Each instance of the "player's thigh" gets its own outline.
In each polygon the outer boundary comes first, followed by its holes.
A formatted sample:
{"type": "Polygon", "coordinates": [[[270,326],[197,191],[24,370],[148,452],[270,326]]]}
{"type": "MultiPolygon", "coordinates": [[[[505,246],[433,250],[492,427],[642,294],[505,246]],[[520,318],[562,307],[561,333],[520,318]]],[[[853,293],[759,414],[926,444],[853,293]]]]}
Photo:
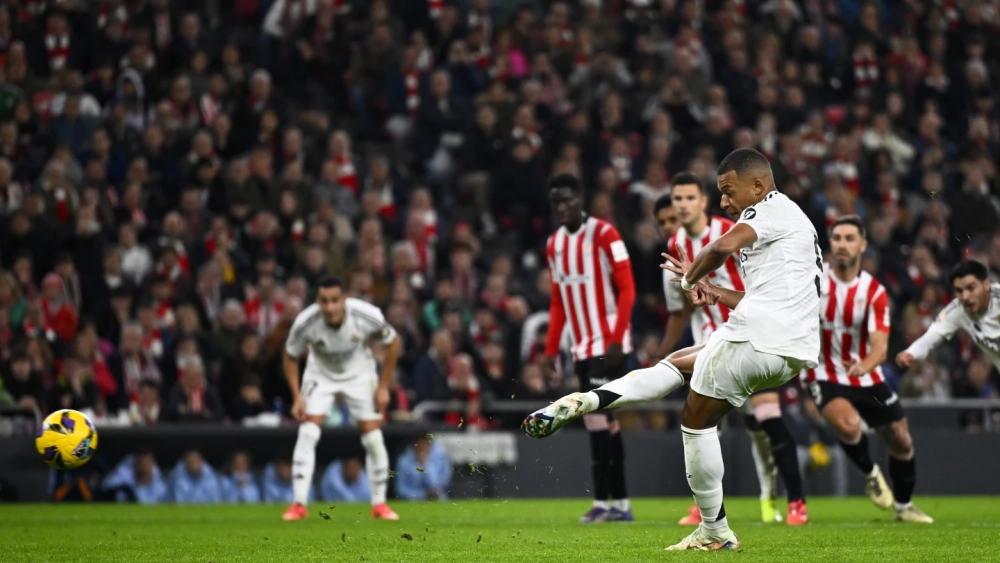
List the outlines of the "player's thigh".
{"type": "Polygon", "coordinates": [[[877,428],[891,425],[905,419],[905,416],[897,394],[885,382],[868,387],[854,388],[856,395],[854,403],[860,415],[871,428],[877,428]]]}
{"type": "Polygon", "coordinates": [[[832,426],[841,439],[852,441],[859,438],[861,431],[861,419],[855,405],[857,397],[853,396],[851,388],[835,383],[820,381],[810,382],[806,387],[823,418],[832,426]]]}
{"type": "Polygon", "coordinates": [[[691,380],[691,389],[701,395],[727,401],[735,407],[741,407],[751,395],[759,391],[780,386],[794,377],[797,373],[801,363],[775,355],[756,351],[750,342],[729,342],[714,334],[697,358],[691,380]]]}
{"type": "Polygon", "coordinates": [[[704,349],[705,344],[699,344],[676,351],[667,356],[666,360],[676,367],[685,377],[690,377],[694,369],[695,362],[699,353],[704,349]]]}
{"type": "Polygon", "coordinates": [[[307,371],[303,379],[301,390],[301,395],[305,403],[305,412],[308,417],[326,417],[329,413],[334,402],[337,391],[337,384],[325,377],[315,372],[311,373],[307,371]]]}
{"type": "Polygon", "coordinates": [[[366,422],[381,421],[384,416],[376,411],[375,400],[375,392],[377,388],[378,380],[376,373],[369,373],[359,374],[340,385],[338,391],[342,396],[351,418],[360,424],[366,422]]]}

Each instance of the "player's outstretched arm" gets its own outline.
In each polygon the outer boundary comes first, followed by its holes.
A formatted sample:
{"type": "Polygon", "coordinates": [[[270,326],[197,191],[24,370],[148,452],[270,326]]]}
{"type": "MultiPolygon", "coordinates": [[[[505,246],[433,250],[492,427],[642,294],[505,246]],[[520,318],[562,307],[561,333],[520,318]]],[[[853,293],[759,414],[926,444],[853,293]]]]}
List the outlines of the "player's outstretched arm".
{"type": "Polygon", "coordinates": [[[911,344],[908,348],[897,355],[896,360],[899,366],[906,368],[915,360],[924,360],[935,347],[945,340],[950,339],[960,327],[955,318],[962,313],[960,306],[956,306],[957,300],[950,305],[943,309],[939,315],[924,334],[911,344]]]}
{"type": "MultiPolygon", "coordinates": [[[[738,222],[727,232],[704,248],[694,259],[684,278],[688,284],[695,284],[703,278],[721,267],[731,255],[743,248],[751,246],[758,238],[755,230],[747,225],[738,222]]],[[[685,284],[682,280],[682,289],[685,284]]]]}

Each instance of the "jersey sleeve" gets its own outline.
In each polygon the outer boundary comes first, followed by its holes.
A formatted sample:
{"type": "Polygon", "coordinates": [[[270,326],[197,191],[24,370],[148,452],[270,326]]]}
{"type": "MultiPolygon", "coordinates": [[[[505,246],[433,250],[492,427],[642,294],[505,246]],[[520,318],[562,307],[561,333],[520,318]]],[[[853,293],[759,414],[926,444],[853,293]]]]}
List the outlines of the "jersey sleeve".
{"type": "Polygon", "coordinates": [[[396,337],[395,329],[386,321],[381,310],[376,307],[365,307],[364,311],[359,313],[359,317],[362,325],[368,338],[374,338],[387,345],[391,343],[396,337]]]}
{"type": "Polygon", "coordinates": [[[308,338],[309,328],[316,320],[320,314],[318,310],[305,309],[298,315],[291,328],[285,344],[285,351],[290,357],[299,358],[306,350],[309,343],[308,338]]]}
{"type": "Polygon", "coordinates": [[[868,333],[883,332],[890,333],[890,317],[888,297],[884,288],[880,288],[869,305],[867,313],[868,321],[868,333]]]}
{"type": "Polygon", "coordinates": [[[611,278],[617,291],[616,308],[619,313],[610,339],[611,343],[621,343],[630,323],[636,295],[635,282],[628,251],[617,230],[608,223],[599,234],[600,243],[607,253],[611,264],[611,278]]]}
{"type": "MultiPolygon", "coordinates": [[[[676,313],[682,311],[685,305],[685,299],[683,291],[681,290],[679,282],[674,282],[668,281],[675,275],[667,270],[663,270],[664,274],[663,277],[664,291],[667,310],[671,313],[676,313]]],[[[676,258],[679,256],[676,250],[676,242],[672,239],[668,248],[668,253],[676,258]]]]}
{"type": "Polygon", "coordinates": [[[774,204],[766,200],[745,209],[735,225],[744,224],[752,228],[757,235],[757,239],[751,248],[756,248],[760,246],[769,244],[780,237],[787,228],[783,219],[774,204]]]}
{"type": "Polygon", "coordinates": [[[911,354],[917,359],[925,359],[929,354],[931,350],[943,341],[951,339],[961,327],[959,317],[964,313],[959,302],[956,300],[944,308],[925,333],[908,347],[906,351],[911,354]]]}

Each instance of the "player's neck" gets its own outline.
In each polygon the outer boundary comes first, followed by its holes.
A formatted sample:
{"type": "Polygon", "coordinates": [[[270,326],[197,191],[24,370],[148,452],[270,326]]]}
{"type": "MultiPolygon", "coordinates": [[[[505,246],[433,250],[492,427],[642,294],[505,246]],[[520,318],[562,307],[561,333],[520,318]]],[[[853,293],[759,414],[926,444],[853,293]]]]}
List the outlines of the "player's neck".
{"type": "Polygon", "coordinates": [[[708,227],[709,221],[709,217],[703,213],[695,223],[684,227],[689,237],[697,237],[704,234],[708,227]]]}
{"type": "Polygon", "coordinates": [[[852,267],[842,268],[836,266],[832,268],[833,273],[836,279],[843,283],[851,283],[859,277],[861,271],[860,264],[852,267]]]}
{"type": "Polygon", "coordinates": [[[567,222],[564,226],[568,233],[575,233],[580,230],[583,225],[586,221],[586,215],[581,215],[577,221],[571,221],[567,222]]]}

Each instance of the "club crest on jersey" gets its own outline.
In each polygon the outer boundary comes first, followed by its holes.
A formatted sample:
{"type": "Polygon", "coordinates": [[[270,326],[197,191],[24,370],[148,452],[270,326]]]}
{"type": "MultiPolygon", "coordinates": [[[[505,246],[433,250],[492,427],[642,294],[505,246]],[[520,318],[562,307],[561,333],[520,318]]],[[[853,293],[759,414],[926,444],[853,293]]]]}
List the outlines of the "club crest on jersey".
{"type": "Polygon", "coordinates": [[[359,338],[357,334],[352,334],[351,338],[351,342],[354,343],[358,343],[360,339],[359,338]]]}
{"type": "Polygon", "coordinates": [[[750,207],[750,208],[745,209],[741,217],[745,220],[749,220],[753,219],[756,215],[756,211],[754,208],[750,207]]]}

